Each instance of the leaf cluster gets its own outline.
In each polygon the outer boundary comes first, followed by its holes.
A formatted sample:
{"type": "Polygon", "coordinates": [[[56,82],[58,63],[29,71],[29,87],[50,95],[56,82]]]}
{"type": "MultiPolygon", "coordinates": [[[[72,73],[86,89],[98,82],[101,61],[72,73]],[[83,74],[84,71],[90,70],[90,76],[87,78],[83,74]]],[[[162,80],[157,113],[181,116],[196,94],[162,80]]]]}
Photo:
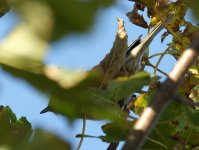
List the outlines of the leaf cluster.
{"type": "MultiPolygon", "coordinates": [[[[125,64],[126,55],[128,47],[127,42],[127,34],[124,27],[124,23],[122,19],[118,19],[118,29],[115,40],[109,54],[96,66],[89,71],[75,71],[61,68],[57,66],[50,66],[44,63],[44,59],[50,42],[57,40],[70,33],[77,32],[84,32],[90,29],[96,14],[99,9],[109,6],[115,2],[112,0],[89,0],[85,1],[71,0],[64,1],[44,0],[22,0],[8,1],[4,0],[0,2],[0,16],[7,12],[11,5],[22,18],[22,19],[3,41],[0,45],[0,63],[2,68],[14,76],[24,80],[46,96],[50,96],[49,104],[46,110],[61,114],[70,120],[81,118],[85,115],[90,119],[109,119],[111,122],[101,127],[105,135],[97,136],[104,142],[116,143],[125,139],[137,118],[129,114],[134,113],[139,116],[153,99],[151,98],[155,90],[159,88],[159,79],[152,80],[149,73],[142,72],[132,75],[127,74],[125,69],[121,74],[121,69],[125,64]],[[137,93],[138,97],[133,101],[128,102],[122,110],[119,105],[122,99],[125,99],[133,93],[137,93]],[[147,91],[141,92],[144,86],[150,86],[147,91]]],[[[169,3],[145,0],[134,0],[135,4],[132,11],[127,14],[132,23],[144,28],[152,28],[165,16],[171,11],[175,11],[175,16],[171,22],[166,26],[167,30],[162,36],[162,43],[168,35],[172,35],[172,42],[168,44],[169,48],[165,52],[177,59],[188,46],[199,28],[184,19],[188,8],[193,9],[193,12],[198,12],[196,8],[197,4],[183,0],[179,0],[169,3]],[[143,16],[138,13],[147,9],[147,14],[151,21],[147,23],[143,16]],[[182,26],[185,29],[181,30],[182,26]]],[[[199,122],[197,118],[198,112],[198,107],[189,107],[173,102],[168,108],[149,137],[143,148],[160,149],[189,149],[198,148],[199,138],[198,134],[199,130],[197,126],[199,122]]],[[[32,127],[25,117],[18,119],[16,117],[9,107],[0,106],[0,111],[1,132],[0,141],[0,148],[4,145],[10,149],[70,149],[69,144],[53,135],[37,129],[32,136],[32,127]]],[[[179,95],[188,98],[190,101],[199,102],[199,65],[198,60],[184,79],[182,85],[179,90],[179,95]]],[[[145,65],[149,65],[149,56],[144,56],[147,60],[145,65]]],[[[88,135],[81,135],[78,137],[93,137],[88,135]]],[[[157,71],[158,64],[154,67],[157,71]]]]}
{"type": "Polygon", "coordinates": [[[20,119],[17,119],[15,115],[12,111],[8,106],[4,107],[5,106],[0,106],[0,119],[1,125],[0,132],[1,130],[0,143],[0,149],[17,150],[24,150],[47,149],[51,150],[56,149],[61,150],[65,149],[69,150],[70,149],[70,145],[57,137],[54,135],[50,133],[45,132],[39,129],[38,129],[33,133],[32,127],[25,117],[21,117],[20,119]]]}

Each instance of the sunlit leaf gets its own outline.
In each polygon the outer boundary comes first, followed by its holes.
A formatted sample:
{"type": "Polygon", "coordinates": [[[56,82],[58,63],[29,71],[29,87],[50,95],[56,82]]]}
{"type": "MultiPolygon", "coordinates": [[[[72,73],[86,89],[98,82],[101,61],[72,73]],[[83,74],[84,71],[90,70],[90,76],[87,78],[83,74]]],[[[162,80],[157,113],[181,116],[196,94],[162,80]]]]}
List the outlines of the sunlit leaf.
{"type": "Polygon", "coordinates": [[[77,84],[87,77],[88,73],[84,72],[86,71],[77,70],[73,71],[75,70],[65,70],[62,68],[54,66],[46,66],[44,70],[44,74],[50,79],[56,82],[61,86],[66,89],[70,88],[75,85],[77,84]]]}
{"type": "Polygon", "coordinates": [[[193,25],[189,22],[184,22],[183,24],[182,22],[182,27],[185,27],[185,29],[181,31],[179,31],[174,34],[176,34],[176,38],[175,36],[173,36],[173,40],[172,42],[174,46],[174,50],[177,51],[179,51],[181,54],[190,44],[190,43],[194,36],[197,31],[199,31],[199,26],[195,26],[193,25]]]}
{"type": "Polygon", "coordinates": [[[20,23],[22,23],[26,24],[28,29],[32,31],[33,33],[34,34],[38,36],[38,38],[45,40],[48,40],[50,37],[54,26],[53,13],[52,11],[47,4],[42,1],[34,0],[15,0],[17,1],[13,1],[13,4],[20,15],[23,17],[20,23]],[[33,10],[35,11],[30,11],[33,10]]]}
{"type": "Polygon", "coordinates": [[[192,84],[196,85],[199,81],[199,68],[196,66],[189,69],[190,74],[191,72],[190,84],[192,84]]]}
{"type": "Polygon", "coordinates": [[[1,61],[0,62],[3,63],[10,65],[14,67],[23,69],[36,68],[38,67],[39,69],[39,64],[42,61],[45,54],[45,51],[47,47],[47,44],[36,36],[25,24],[21,25],[16,27],[14,31],[10,33],[10,34],[3,42],[0,46],[1,61]],[[28,64],[24,62],[29,62],[28,64]]]}
{"type": "MultiPolygon", "coordinates": [[[[190,98],[195,102],[199,102],[199,84],[197,84],[191,91],[189,97],[190,98]]],[[[197,106],[196,108],[198,108],[197,106]]]]}
{"type": "Polygon", "coordinates": [[[143,111],[148,105],[150,103],[151,99],[150,95],[146,94],[141,94],[141,95],[136,98],[136,99],[133,103],[132,108],[135,113],[135,114],[140,115],[143,111]]]}

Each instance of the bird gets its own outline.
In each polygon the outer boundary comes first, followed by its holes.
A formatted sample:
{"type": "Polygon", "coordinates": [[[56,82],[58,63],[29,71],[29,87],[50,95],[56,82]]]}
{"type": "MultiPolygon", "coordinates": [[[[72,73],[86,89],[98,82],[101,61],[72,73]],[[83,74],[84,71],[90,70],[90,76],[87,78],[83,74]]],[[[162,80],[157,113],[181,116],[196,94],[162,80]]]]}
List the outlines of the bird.
{"type": "MultiPolygon", "coordinates": [[[[145,66],[142,62],[144,56],[147,50],[147,49],[156,35],[164,28],[164,25],[169,23],[173,17],[175,13],[172,11],[160,21],[148,35],[142,40],[141,39],[142,35],[138,36],[138,38],[131,43],[128,47],[126,54],[126,58],[124,66],[122,66],[121,71],[122,73],[120,74],[124,75],[124,74],[129,76],[132,75],[133,75],[144,70],[144,66],[145,66]],[[124,72],[125,70],[125,74],[124,72]]],[[[124,107],[131,99],[135,99],[135,98],[131,96],[135,95],[133,93],[118,102],[119,103],[121,108],[125,108],[124,107]]]]}
{"type": "MultiPolygon", "coordinates": [[[[147,49],[154,38],[164,27],[164,25],[169,23],[173,17],[175,13],[174,12],[170,12],[167,16],[162,19],[147,36],[142,40],[141,39],[142,35],[138,36],[138,38],[133,41],[128,47],[127,51],[126,52],[126,59],[124,64],[125,65],[121,67],[120,71],[120,75],[127,75],[129,76],[137,73],[143,70],[144,70],[144,65],[142,64],[142,60],[145,53],[146,53],[147,49]]],[[[126,111],[127,108],[126,107],[128,103],[132,100],[136,99],[136,95],[133,93],[131,93],[131,94],[123,98],[122,100],[118,101],[118,104],[122,110],[126,111]]],[[[107,149],[108,150],[116,150],[119,144],[119,142],[114,142],[116,143],[110,143],[107,149]]],[[[40,112],[40,114],[47,113],[45,112],[53,111],[50,106],[48,106],[40,112]]]]}
{"type": "MultiPolygon", "coordinates": [[[[141,62],[143,57],[146,52],[148,47],[152,41],[155,36],[163,29],[165,24],[168,24],[173,17],[174,16],[174,12],[170,12],[167,16],[162,19],[147,36],[142,40],[141,39],[142,35],[138,36],[138,38],[131,43],[126,51],[126,59],[124,64],[125,65],[121,67],[120,72],[121,75],[125,75],[124,74],[129,76],[137,73],[143,70],[144,68],[144,67],[141,62]]],[[[135,95],[132,93],[123,99],[118,102],[121,108],[125,108],[124,107],[131,99],[135,99],[135,95]]],[[[51,106],[48,106],[39,113],[42,114],[48,112],[53,110],[49,107],[51,106]]]]}
{"type": "MultiPolygon", "coordinates": [[[[137,73],[144,70],[144,65],[142,64],[142,60],[145,53],[146,53],[147,49],[156,35],[164,28],[164,25],[169,23],[173,17],[175,13],[173,12],[171,12],[161,20],[147,36],[142,40],[141,39],[142,35],[141,35],[129,45],[126,54],[126,58],[124,66],[122,66],[121,71],[122,72],[121,75],[125,75],[124,74],[129,76],[137,73]]],[[[119,101],[118,102],[118,103],[120,107],[123,111],[127,111],[127,105],[131,100],[135,100],[136,99],[136,95],[133,93],[130,94],[119,101]]],[[[108,150],[116,150],[119,144],[119,142],[114,142],[116,143],[110,143],[107,149],[108,150]]]]}

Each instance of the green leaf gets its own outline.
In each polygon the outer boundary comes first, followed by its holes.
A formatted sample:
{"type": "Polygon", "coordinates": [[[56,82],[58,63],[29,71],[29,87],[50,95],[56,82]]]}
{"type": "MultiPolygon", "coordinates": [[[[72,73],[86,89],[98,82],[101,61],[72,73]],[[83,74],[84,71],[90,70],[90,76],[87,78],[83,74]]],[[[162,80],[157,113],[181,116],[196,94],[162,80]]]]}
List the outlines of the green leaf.
{"type": "Polygon", "coordinates": [[[0,106],[0,124],[1,122],[0,131],[1,135],[0,138],[0,148],[4,148],[11,150],[29,150],[42,149],[55,150],[53,149],[61,150],[65,149],[67,150],[71,149],[68,143],[60,139],[54,135],[37,129],[34,134],[35,135],[31,137],[32,133],[32,127],[25,117],[21,117],[21,118],[17,120],[15,115],[9,107],[0,106]]]}
{"type": "Polygon", "coordinates": [[[32,128],[31,123],[28,122],[26,118],[27,117],[21,117],[15,124],[15,125],[16,130],[20,136],[22,136],[27,139],[28,142],[30,135],[31,137],[32,132],[32,128]]]}
{"type": "Polygon", "coordinates": [[[88,117],[102,119],[108,118],[117,119],[117,113],[121,112],[118,105],[117,107],[113,106],[111,101],[101,101],[92,95],[92,88],[98,86],[102,79],[99,73],[91,71],[83,74],[79,74],[79,72],[73,73],[63,72],[59,68],[49,67],[41,65],[40,71],[32,69],[28,71],[25,69],[20,69],[7,65],[3,65],[3,68],[8,72],[15,76],[23,79],[29,83],[38,90],[46,94],[51,94],[49,105],[53,111],[61,114],[66,116],[70,119],[80,118],[86,112],[88,117]],[[72,82],[73,77],[77,78],[72,82]]]}
{"type": "Polygon", "coordinates": [[[172,134],[173,136],[176,132],[176,130],[172,124],[168,123],[160,123],[159,125],[159,122],[153,130],[143,147],[143,149],[147,148],[148,149],[166,149],[164,148],[168,149],[170,147],[174,146],[176,142],[172,138],[172,134]]]}
{"type": "Polygon", "coordinates": [[[135,114],[140,115],[141,115],[141,114],[146,107],[147,107],[151,100],[151,96],[145,93],[143,94],[142,94],[138,97],[136,99],[133,103],[133,107],[132,105],[133,108],[132,108],[135,113],[135,114]]]}
{"type": "Polygon", "coordinates": [[[199,114],[199,111],[197,110],[192,109],[194,108],[187,108],[186,110],[186,114],[188,117],[188,119],[190,122],[191,123],[195,126],[198,126],[199,124],[199,116],[198,118],[199,114]]]}
{"type": "Polygon", "coordinates": [[[34,134],[34,135],[29,143],[27,143],[18,148],[20,150],[34,150],[38,149],[39,150],[39,149],[52,150],[70,150],[70,145],[66,142],[62,140],[56,136],[50,133],[45,132],[38,129],[37,129],[34,134]]]}
{"type": "Polygon", "coordinates": [[[132,93],[137,92],[143,88],[143,86],[149,85],[150,81],[150,74],[146,72],[142,72],[135,75],[133,75],[129,77],[122,77],[112,81],[110,83],[108,86],[108,90],[111,95],[110,94],[110,98],[114,101],[118,102],[120,100],[124,98],[132,93]]]}
{"type": "Polygon", "coordinates": [[[127,136],[130,131],[131,127],[133,126],[133,122],[132,121],[122,120],[124,121],[120,122],[109,123],[103,126],[102,127],[103,132],[107,135],[105,136],[100,136],[101,139],[105,142],[114,142],[123,141],[125,140],[127,136]]]}
{"type": "Polygon", "coordinates": [[[29,142],[28,141],[32,133],[32,128],[31,124],[27,121],[25,117],[23,117],[18,120],[17,120],[15,115],[11,110],[9,107],[0,106],[0,120],[1,124],[0,129],[1,136],[0,137],[0,145],[6,145],[6,146],[14,148],[15,146],[19,144],[19,145],[25,142],[29,142]]]}
{"type": "Polygon", "coordinates": [[[143,148],[160,149],[168,149],[171,147],[180,148],[177,146],[181,146],[181,148],[193,148],[198,146],[199,139],[198,134],[199,130],[198,125],[198,111],[195,110],[182,105],[178,103],[172,102],[174,103],[171,103],[163,114],[153,130],[149,137],[149,140],[145,143],[143,148]],[[152,140],[150,140],[151,137],[152,140]]]}
{"type": "Polygon", "coordinates": [[[15,115],[10,108],[11,107],[5,106],[7,107],[1,106],[0,105],[0,109],[1,117],[7,117],[3,119],[7,119],[12,123],[13,123],[17,121],[17,119],[15,115]]]}
{"type": "Polygon", "coordinates": [[[6,65],[4,65],[4,69],[17,77],[22,78],[29,83],[38,90],[44,93],[45,94],[52,94],[51,99],[49,105],[54,108],[52,109],[56,112],[58,112],[67,116],[70,118],[79,117],[82,115],[83,111],[83,107],[88,107],[86,106],[93,108],[93,112],[95,107],[98,112],[99,112],[102,107],[102,103],[100,108],[99,105],[89,98],[89,90],[91,87],[95,87],[100,84],[99,83],[101,80],[100,74],[98,73],[93,72],[89,72],[83,75],[84,76],[79,75],[79,82],[77,78],[72,84],[71,81],[65,80],[65,77],[74,76],[78,77],[78,75],[72,74],[66,74],[65,72],[65,76],[62,76],[62,72],[58,73],[59,69],[51,68],[53,70],[49,71],[50,68],[44,66],[40,67],[43,68],[40,72],[36,73],[19,69],[6,65]],[[48,71],[45,70],[47,69],[48,71]]]}
{"type": "MultiPolygon", "coordinates": [[[[198,103],[199,101],[199,84],[197,84],[191,91],[189,97],[190,98],[195,102],[198,103]]],[[[199,107],[197,106],[195,106],[196,110],[199,110],[199,107]]]]}
{"type": "Polygon", "coordinates": [[[42,0],[15,0],[17,1],[12,1],[12,4],[18,12],[21,15],[22,19],[19,23],[27,26],[27,29],[31,30],[36,36],[42,40],[46,41],[47,39],[48,41],[51,36],[54,24],[53,15],[53,13],[50,7],[42,0]],[[30,10],[35,10],[33,11],[30,10]]]}
{"type": "Polygon", "coordinates": [[[22,24],[17,25],[12,32],[10,32],[8,36],[4,39],[0,45],[0,63],[3,64],[14,67],[14,68],[31,71],[35,73],[41,72],[42,66],[42,62],[46,53],[47,46],[48,44],[36,34],[34,32],[28,25],[29,24],[20,23],[22,24]]]}
{"type": "Polygon", "coordinates": [[[91,26],[94,20],[94,18],[98,9],[107,5],[109,5],[113,3],[113,0],[108,1],[106,0],[96,0],[82,1],[66,0],[68,1],[62,0],[55,0],[57,1],[51,0],[46,0],[46,1],[52,9],[55,17],[55,26],[53,34],[53,39],[56,39],[62,36],[67,33],[72,32],[83,32],[88,30],[91,26]]]}

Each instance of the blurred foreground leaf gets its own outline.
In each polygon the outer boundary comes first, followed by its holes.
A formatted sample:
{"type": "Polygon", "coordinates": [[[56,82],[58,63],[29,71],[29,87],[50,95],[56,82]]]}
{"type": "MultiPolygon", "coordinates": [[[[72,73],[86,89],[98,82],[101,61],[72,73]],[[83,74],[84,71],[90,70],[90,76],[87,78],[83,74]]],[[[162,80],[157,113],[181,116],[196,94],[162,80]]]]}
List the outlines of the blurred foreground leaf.
{"type": "MultiPolygon", "coordinates": [[[[90,0],[84,1],[70,0],[64,1],[66,0],[41,0],[43,1],[35,0],[30,0],[26,1],[22,0],[18,0],[13,3],[16,8],[22,17],[23,17],[30,22],[38,19],[36,18],[41,16],[39,15],[43,15],[43,11],[37,11],[40,6],[45,5],[45,6],[46,7],[42,9],[47,9],[51,10],[52,16],[50,16],[52,20],[52,21],[45,24],[46,26],[47,28],[52,25],[54,26],[52,35],[51,39],[54,40],[58,39],[68,33],[73,32],[84,32],[88,30],[91,26],[93,23],[96,14],[99,9],[110,5],[113,4],[114,0],[90,0]],[[36,4],[37,5],[32,5],[32,4],[36,4]]],[[[40,22],[40,24],[44,24],[43,22],[40,22]]]]}
{"type": "Polygon", "coordinates": [[[41,62],[42,62],[46,52],[47,44],[41,39],[36,35],[35,36],[34,32],[29,29],[26,24],[21,24],[15,28],[10,34],[8,37],[4,39],[0,46],[0,62],[14,67],[20,69],[29,70],[33,70],[37,72],[40,71],[41,66],[41,62]]]}
{"type": "Polygon", "coordinates": [[[39,149],[48,150],[70,150],[70,145],[66,142],[60,139],[56,136],[50,133],[45,132],[38,129],[37,129],[34,134],[34,135],[29,143],[26,144],[19,148],[19,150],[37,150],[35,149],[41,150],[39,149]]]}
{"type": "MultiPolygon", "coordinates": [[[[54,72],[54,68],[49,67],[49,68],[41,65],[40,72],[35,73],[34,70],[26,71],[27,70],[18,69],[8,65],[3,65],[3,68],[8,72],[15,76],[23,79],[29,83],[38,90],[39,90],[45,94],[51,94],[53,98],[57,99],[52,101],[53,105],[53,107],[56,107],[55,111],[56,111],[62,114],[66,114],[73,117],[78,115],[82,114],[82,110],[81,109],[83,105],[86,105],[87,98],[88,96],[86,91],[91,87],[99,84],[99,76],[101,75],[94,73],[90,73],[82,75],[79,75],[80,79],[78,81],[78,75],[72,74],[71,73],[67,74],[64,75],[66,76],[59,76],[59,73],[56,72],[54,75],[53,80],[51,80],[53,72],[54,72]],[[72,84],[71,81],[66,80],[64,81],[65,77],[70,79],[70,76],[74,76],[75,75],[76,77],[75,81],[72,84]],[[52,74],[48,74],[50,68],[53,70],[49,72],[52,74]],[[46,68],[48,71],[46,72],[45,73],[46,68]],[[65,110],[65,113],[63,113],[63,110],[65,110]],[[61,83],[60,80],[64,82],[61,83]],[[72,111],[75,110],[77,111],[72,111]]],[[[56,69],[57,72],[60,69],[56,69]]]]}
{"type": "MultiPolygon", "coordinates": [[[[113,106],[110,100],[106,101],[100,101],[96,99],[92,95],[91,87],[98,87],[104,78],[101,74],[101,70],[96,67],[90,71],[86,72],[75,72],[65,71],[57,67],[50,66],[46,66],[42,63],[45,53],[46,41],[33,31],[39,30],[41,26],[32,26],[32,28],[29,28],[28,23],[21,23],[4,41],[0,46],[0,50],[1,56],[0,62],[5,70],[15,76],[22,78],[32,85],[37,89],[45,93],[51,95],[49,105],[54,111],[59,113],[65,115],[71,119],[81,117],[84,111],[89,112],[90,116],[96,116],[106,118],[110,118],[110,116],[117,116],[111,111],[113,106]],[[24,45],[20,43],[25,41],[24,45]],[[104,110],[102,114],[101,110],[104,110]]],[[[121,20],[117,20],[123,23],[119,25],[120,33],[118,30],[117,41],[123,40],[119,38],[124,38],[124,46],[117,48],[120,50],[121,48],[125,56],[127,46],[126,39],[126,32],[124,32],[123,21],[121,20]]],[[[115,67],[117,66],[116,72],[114,76],[119,73],[120,68],[118,67],[119,62],[115,63],[115,67]]],[[[35,6],[40,7],[36,2],[30,1],[35,6]]],[[[119,55],[116,59],[120,60],[119,55]]],[[[119,44],[119,41],[114,43],[119,44]]],[[[25,4],[29,6],[31,4],[25,4]]],[[[111,57],[110,59],[105,61],[110,61],[111,57]]]]}
{"type": "Polygon", "coordinates": [[[131,93],[140,90],[144,85],[148,85],[150,81],[150,77],[148,73],[144,72],[133,76],[129,78],[125,77],[114,80],[108,86],[107,90],[101,90],[96,88],[102,80],[102,78],[99,73],[90,71],[86,73],[80,74],[79,72],[75,73],[70,73],[64,72],[59,69],[55,67],[50,67],[41,65],[40,72],[35,72],[33,67],[32,70],[28,71],[21,69],[14,68],[8,65],[3,65],[4,69],[17,77],[23,78],[25,80],[37,89],[41,91],[45,94],[51,94],[49,105],[55,112],[62,114],[72,119],[80,117],[86,112],[88,117],[99,119],[100,118],[112,119],[116,117],[118,112],[122,113],[117,102],[131,93]]]}
{"type": "Polygon", "coordinates": [[[194,15],[198,20],[199,18],[199,6],[197,1],[184,0],[187,5],[192,9],[194,15]]]}
{"type": "Polygon", "coordinates": [[[8,0],[1,0],[0,3],[0,17],[4,15],[5,13],[9,11],[10,7],[8,0]]]}

